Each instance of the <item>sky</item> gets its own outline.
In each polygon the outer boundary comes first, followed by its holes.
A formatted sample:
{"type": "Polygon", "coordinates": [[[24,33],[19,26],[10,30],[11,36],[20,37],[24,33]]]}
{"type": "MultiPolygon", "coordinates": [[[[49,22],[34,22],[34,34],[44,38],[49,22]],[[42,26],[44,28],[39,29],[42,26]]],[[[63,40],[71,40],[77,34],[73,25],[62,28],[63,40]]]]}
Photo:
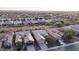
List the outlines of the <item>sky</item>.
{"type": "Polygon", "coordinates": [[[48,11],[52,10],[55,11],[60,11],[64,10],[67,11],[72,11],[77,10],[78,11],[79,9],[78,5],[79,7],[79,1],[77,0],[0,0],[0,10],[36,10],[40,11],[38,10],[42,11],[41,10],[48,11]]]}

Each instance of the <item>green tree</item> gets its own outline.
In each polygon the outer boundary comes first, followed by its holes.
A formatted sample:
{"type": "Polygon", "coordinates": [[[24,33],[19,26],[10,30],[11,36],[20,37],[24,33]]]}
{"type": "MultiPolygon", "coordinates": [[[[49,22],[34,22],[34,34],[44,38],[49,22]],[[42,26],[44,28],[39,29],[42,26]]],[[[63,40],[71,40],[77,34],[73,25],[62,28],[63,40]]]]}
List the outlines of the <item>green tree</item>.
{"type": "Polygon", "coordinates": [[[64,21],[64,25],[68,26],[69,24],[70,26],[70,22],[66,21],[64,21]]]}
{"type": "Polygon", "coordinates": [[[46,40],[48,43],[49,44],[53,44],[53,38],[50,36],[45,36],[46,40]]]}
{"type": "Polygon", "coordinates": [[[68,30],[64,30],[64,38],[67,39],[72,39],[75,33],[75,30],[69,29],[68,30]]]}
{"type": "Polygon", "coordinates": [[[58,27],[61,27],[63,24],[62,23],[58,21],[59,22],[57,22],[54,24],[58,27]]]}
{"type": "Polygon", "coordinates": [[[51,16],[46,17],[49,19],[51,19],[51,16]]]}
{"type": "Polygon", "coordinates": [[[77,24],[79,24],[79,21],[74,22],[77,24]]]}
{"type": "Polygon", "coordinates": [[[58,21],[61,22],[63,24],[64,24],[64,20],[63,21],[62,19],[58,21]]]}
{"type": "Polygon", "coordinates": [[[62,20],[58,20],[64,25],[69,25],[71,23],[68,21],[63,20],[65,19],[60,19],[62,20]]]}

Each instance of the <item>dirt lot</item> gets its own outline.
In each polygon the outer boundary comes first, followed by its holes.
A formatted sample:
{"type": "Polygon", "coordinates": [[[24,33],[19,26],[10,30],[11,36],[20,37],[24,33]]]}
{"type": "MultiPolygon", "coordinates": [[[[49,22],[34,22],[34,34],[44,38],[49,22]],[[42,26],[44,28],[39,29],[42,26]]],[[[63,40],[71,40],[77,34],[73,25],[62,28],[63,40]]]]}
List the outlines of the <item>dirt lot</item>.
{"type": "Polygon", "coordinates": [[[53,26],[49,26],[41,25],[43,26],[38,25],[40,26],[24,26],[12,27],[0,27],[0,32],[9,32],[22,31],[27,30],[40,29],[44,29],[51,28],[53,26]]]}

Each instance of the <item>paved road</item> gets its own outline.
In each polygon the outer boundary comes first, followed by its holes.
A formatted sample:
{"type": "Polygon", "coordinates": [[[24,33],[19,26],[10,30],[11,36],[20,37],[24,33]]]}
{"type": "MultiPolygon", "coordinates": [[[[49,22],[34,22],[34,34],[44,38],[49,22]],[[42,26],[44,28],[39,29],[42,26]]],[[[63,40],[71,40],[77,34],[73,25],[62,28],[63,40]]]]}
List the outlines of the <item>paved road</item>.
{"type": "Polygon", "coordinates": [[[71,43],[64,46],[63,45],[59,47],[52,49],[54,48],[49,49],[49,51],[79,51],[79,42],[74,42],[76,43],[71,43]]]}
{"type": "Polygon", "coordinates": [[[42,51],[43,50],[48,49],[47,45],[45,44],[39,44],[39,45],[42,51]]]}
{"type": "Polygon", "coordinates": [[[27,45],[27,51],[35,51],[35,49],[33,45],[29,45],[28,47],[27,45]]]}

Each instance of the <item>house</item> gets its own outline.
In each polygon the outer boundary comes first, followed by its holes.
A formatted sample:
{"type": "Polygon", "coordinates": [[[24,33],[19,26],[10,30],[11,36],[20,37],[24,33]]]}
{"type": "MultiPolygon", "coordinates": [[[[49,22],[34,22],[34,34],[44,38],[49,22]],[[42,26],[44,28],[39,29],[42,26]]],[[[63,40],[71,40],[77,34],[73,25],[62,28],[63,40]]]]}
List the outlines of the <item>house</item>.
{"type": "Polygon", "coordinates": [[[0,40],[0,49],[2,46],[2,42],[0,40]]]}
{"type": "Polygon", "coordinates": [[[23,47],[23,33],[21,32],[17,32],[14,34],[15,36],[14,44],[15,43],[16,50],[21,50],[23,47]]]}
{"type": "Polygon", "coordinates": [[[79,25],[68,25],[70,26],[65,26],[61,28],[64,30],[71,29],[76,31],[76,33],[74,34],[78,35],[79,33],[79,25]]]}
{"type": "Polygon", "coordinates": [[[79,25],[68,25],[70,26],[66,26],[62,27],[62,29],[66,29],[64,30],[69,29],[79,30],[79,25]]]}
{"type": "Polygon", "coordinates": [[[49,34],[45,31],[47,30],[33,30],[32,32],[37,42],[42,50],[47,49],[48,48],[46,44],[47,42],[46,43],[46,38],[43,36],[47,36],[49,34]]]}
{"type": "Polygon", "coordinates": [[[41,44],[41,43],[45,43],[45,38],[43,37],[49,34],[45,30],[35,30],[31,32],[32,32],[35,38],[37,40],[37,42],[41,44]],[[45,35],[43,36],[43,35],[45,35]]]}
{"type": "Polygon", "coordinates": [[[16,32],[15,35],[15,44],[17,45],[18,42],[22,43],[23,41],[22,37],[23,39],[23,33],[21,32],[16,32]]]}
{"type": "Polygon", "coordinates": [[[59,31],[55,28],[50,28],[52,29],[47,29],[47,31],[51,36],[55,38],[57,42],[58,42],[62,45],[66,44],[64,43],[62,38],[63,34],[63,33],[59,31]]]}
{"type": "Polygon", "coordinates": [[[29,44],[34,43],[34,40],[30,32],[31,31],[26,31],[22,32],[24,33],[24,43],[29,44]]]}
{"type": "Polygon", "coordinates": [[[26,31],[22,32],[24,33],[24,48],[26,51],[26,47],[28,51],[34,51],[35,50],[34,45],[35,40],[33,38],[30,31],[26,31]]]}
{"type": "Polygon", "coordinates": [[[4,20],[0,20],[0,26],[2,26],[4,22],[2,21],[4,20]]]}
{"type": "Polygon", "coordinates": [[[7,24],[9,25],[13,25],[13,20],[10,18],[8,18],[7,24]]]}
{"type": "Polygon", "coordinates": [[[16,18],[13,20],[13,24],[16,25],[21,25],[22,23],[21,19],[16,18]]]}
{"type": "Polygon", "coordinates": [[[33,23],[34,24],[35,23],[39,23],[40,21],[40,23],[44,22],[48,23],[52,22],[52,19],[46,19],[43,17],[27,17],[23,18],[19,17],[15,17],[9,18],[10,17],[2,18],[4,17],[0,18],[0,25],[27,25],[33,23]]]}
{"type": "Polygon", "coordinates": [[[50,28],[52,29],[47,29],[47,32],[52,36],[57,39],[61,39],[61,38],[63,34],[64,33],[62,33],[56,29],[54,28],[50,28]]]}
{"type": "Polygon", "coordinates": [[[23,25],[27,25],[28,23],[27,24],[27,19],[25,18],[21,18],[22,24],[23,25]]]}
{"type": "Polygon", "coordinates": [[[14,33],[9,33],[5,34],[4,32],[4,35],[2,39],[1,38],[2,44],[2,46],[7,49],[10,49],[12,46],[13,34],[14,33]]]}
{"type": "Polygon", "coordinates": [[[1,26],[5,25],[9,25],[13,24],[13,21],[12,23],[11,18],[3,18],[0,20],[0,24],[1,26]]]}
{"type": "Polygon", "coordinates": [[[31,31],[25,31],[21,32],[16,32],[16,37],[15,41],[16,45],[17,45],[19,41],[21,45],[23,42],[23,47],[22,47],[25,51],[26,49],[29,50],[35,50],[34,46],[33,43],[34,45],[34,40],[30,32],[31,31]],[[30,46],[31,46],[31,47],[30,48],[30,46]]]}

